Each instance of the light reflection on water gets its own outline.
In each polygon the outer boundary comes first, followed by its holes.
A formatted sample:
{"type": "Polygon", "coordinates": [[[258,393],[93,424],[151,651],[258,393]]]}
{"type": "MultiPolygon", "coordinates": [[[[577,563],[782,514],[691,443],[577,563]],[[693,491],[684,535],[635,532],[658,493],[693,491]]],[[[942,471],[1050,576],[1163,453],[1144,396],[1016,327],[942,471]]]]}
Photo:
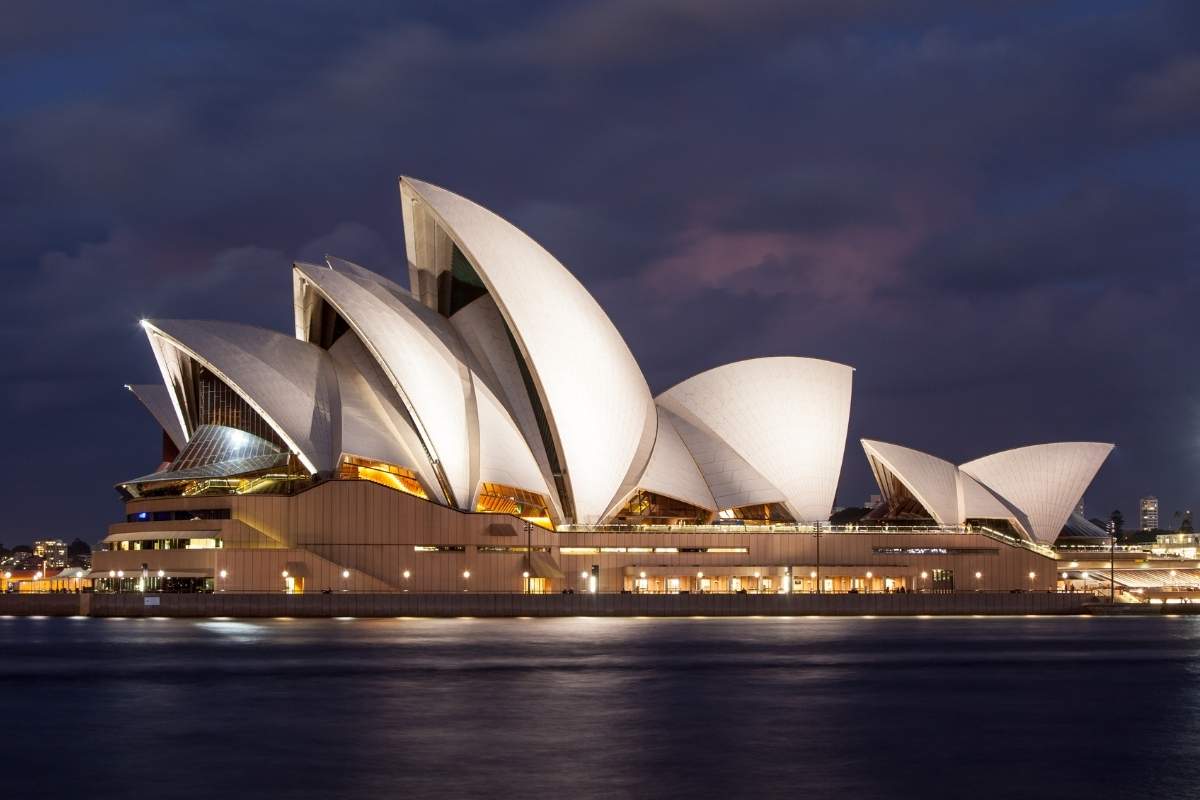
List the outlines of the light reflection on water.
{"type": "Polygon", "coordinates": [[[584,797],[745,796],[964,797],[1191,796],[1200,774],[1189,745],[1200,731],[1200,619],[1014,618],[997,619],[676,619],[100,620],[0,619],[0,689],[7,720],[0,738],[10,796],[33,796],[48,777],[86,787],[91,797],[139,796],[130,786],[151,786],[156,797],[584,797]]]}

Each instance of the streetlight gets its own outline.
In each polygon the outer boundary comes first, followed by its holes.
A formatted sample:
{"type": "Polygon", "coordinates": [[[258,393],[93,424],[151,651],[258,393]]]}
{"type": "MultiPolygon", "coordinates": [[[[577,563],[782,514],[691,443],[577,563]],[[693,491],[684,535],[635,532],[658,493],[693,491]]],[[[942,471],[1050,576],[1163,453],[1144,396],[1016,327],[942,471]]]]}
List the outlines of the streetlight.
{"type": "Polygon", "coordinates": [[[1028,575],[1030,582],[1030,590],[1033,591],[1033,584],[1037,574],[1033,571],[1029,571],[1028,575]]]}
{"type": "Polygon", "coordinates": [[[816,584],[817,572],[814,570],[810,572],[810,578],[813,582],[813,591],[817,591],[816,584]]]}
{"type": "Polygon", "coordinates": [[[922,582],[926,581],[928,577],[928,572],[923,570],[920,574],[920,578],[922,582]]]}
{"type": "Polygon", "coordinates": [[[866,583],[865,587],[868,594],[871,590],[871,583],[873,576],[873,571],[867,571],[865,575],[866,579],[866,583]]]}
{"type": "Polygon", "coordinates": [[[532,546],[531,542],[532,524],[529,520],[526,520],[524,526],[527,540],[526,547],[526,559],[525,584],[525,594],[531,593],[531,585],[529,579],[529,574],[532,569],[532,546]]]}
{"type": "Polygon", "coordinates": [[[408,570],[404,570],[402,574],[403,578],[407,581],[411,576],[411,572],[408,570]]]}
{"type": "Polygon", "coordinates": [[[341,574],[341,575],[343,579],[347,579],[351,576],[349,570],[344,569],[341,574]]]}
{"type": "Polygon", "coordinates": [[[980,591],[980,580],[982,577],[982,572],[976,570],[975,574],[976,586],[976,591],[980,591]]]}

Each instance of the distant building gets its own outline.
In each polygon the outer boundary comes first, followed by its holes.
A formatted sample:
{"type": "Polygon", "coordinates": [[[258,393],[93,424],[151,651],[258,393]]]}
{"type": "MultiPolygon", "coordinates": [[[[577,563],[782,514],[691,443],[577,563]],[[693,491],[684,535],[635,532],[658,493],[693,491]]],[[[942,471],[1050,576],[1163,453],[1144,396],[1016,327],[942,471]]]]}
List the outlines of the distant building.
{"type": "Polygon", "coordinates": [[[1157,534],[1155,543],[1151,547],[1151,552],[1156,555],[1165,556],[1172,556],[1188,559],[1196,559],[1200,545],[1200,537],[1195,534],[1177,533],[1157,534]]]}
{"type": "Polygon", "coordinates": [[[67,566],[67,543],[57,539],[48,539],[46,540],[38,540],[33,543],[33,551],[36,558],[43,560],[46,567],[53,567],[62,568],[67,566]]]}
{"type": "Polygon", "coordinates": [[[1157,497],[1153,496],[1148,496],[1140,499],[1139,507],[1140,509],[1140,529],[1143,531],[1150,531],[1159,529],[1159,502],[1157,497]]]}

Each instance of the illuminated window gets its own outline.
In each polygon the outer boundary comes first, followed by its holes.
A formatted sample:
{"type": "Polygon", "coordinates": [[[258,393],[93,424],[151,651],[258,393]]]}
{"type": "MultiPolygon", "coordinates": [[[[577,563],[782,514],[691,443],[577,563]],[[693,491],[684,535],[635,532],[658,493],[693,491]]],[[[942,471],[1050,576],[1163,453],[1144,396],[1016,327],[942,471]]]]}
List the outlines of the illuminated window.
{"type": "Polygon", "coordinates": [[[600,553],[600,547],[561,547],[559,552],[563,555],[591,555],[600,553]]]}
{"type": "Polygon", "coordinates": [[[481,486],[475,510],[478,512],[511,514],[548,529],[552,529],[548,507],[548,502],[542,494],[501,484],[484,482],[481,486]]]}
{"type": "Polygon", "coordinates": [[[339,478],[365,480],[380,484],[423,499],[429,499],[413,470],[384,462],[373,461],[355,456],[345,456],[339,469],[339,478]]]}
{"type": "Polygon", "coordinates": [[[712,515],[709,511],[676,499],[643,490],[635,492],[625,506],[616,513],[614,521],[635,524],[657,525],[700,524],[707,522],[712,515]]]}
{"type": "Polygon", "coordinates": [[[460,553],[465,552],[465,546],[461,545],[414,545],[412,549],[416,552],[453,552],[460,553]]]}

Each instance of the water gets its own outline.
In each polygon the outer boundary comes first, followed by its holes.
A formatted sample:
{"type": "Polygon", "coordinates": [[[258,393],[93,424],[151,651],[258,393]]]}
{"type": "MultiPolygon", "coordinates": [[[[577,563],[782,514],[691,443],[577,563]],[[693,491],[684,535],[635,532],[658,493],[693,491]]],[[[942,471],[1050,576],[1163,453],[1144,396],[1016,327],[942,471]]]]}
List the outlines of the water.
{"type": "Polygon", "coordinates": [[[855,798],[1200,797],[1200,618],[1182,618],[780,619],[311,620],[0,619],[0,696],[5,714],[0,751],[5,796],[205,798],[283,796],[294,798],[387,797],[851,797],[855,798]]]}

